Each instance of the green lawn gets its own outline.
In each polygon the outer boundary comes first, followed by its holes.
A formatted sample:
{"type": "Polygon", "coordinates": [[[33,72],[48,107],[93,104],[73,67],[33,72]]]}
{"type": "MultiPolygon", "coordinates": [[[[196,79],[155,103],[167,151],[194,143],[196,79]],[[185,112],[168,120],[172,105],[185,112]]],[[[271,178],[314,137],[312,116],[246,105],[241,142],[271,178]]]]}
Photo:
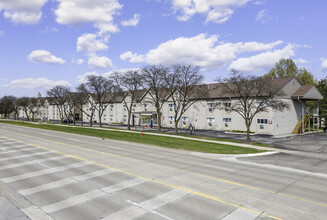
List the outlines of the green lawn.
{"type": "Polygon", "coordinates": [[[137,133],[130,133],[118,131],[114,131],[99,129],[85,128],[81,127],[61,126],[54,125],[48,124],[39,124],[24,122],[4,120],[0,120],[1,123],[13,124],[14,125],[24,126],[51,130],[91,136],[102,138],[125,141],[158,146],[169,148],[184,150],[201,152],[206,153],[229,154],[244,154],[265,152],[265,151],[249,148],[227,145],[213,143],[209,143],[198,141],[188,140],[170,137],[151,135],[144,134],[143,136],[137,133]]]}

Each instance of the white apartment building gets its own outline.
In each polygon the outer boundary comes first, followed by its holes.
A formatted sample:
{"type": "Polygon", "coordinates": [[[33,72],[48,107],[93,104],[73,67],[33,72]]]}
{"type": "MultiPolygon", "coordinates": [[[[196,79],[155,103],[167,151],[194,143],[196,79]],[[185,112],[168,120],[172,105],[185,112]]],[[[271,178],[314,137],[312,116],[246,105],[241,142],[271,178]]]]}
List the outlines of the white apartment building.
{"type": "MultiPolygon", "coordinates": [[[[292,133],[306,111],[305,101],[317,101],[323,98],[316,87],[313,85],[302,86],[296,78],[290,77],[286,78],[272,79],[273,86],[283,91],[285,95],[277,98],[289,104],[289,108],[281,112],[275,111],[270,108],[265,112],[258,113],[251,124],[251,131],[256,133],[276,135],[292,133]]],[[[246,130],[244,120],[238,113],[228,111],[228,108],[238,99],[235,97],[225,97],[219,84],[207,84],[208,88],[208,96],[195,102],[183,115],[178,125],[179,128],[185,128],[191,124],[197,129],[230,131],[235,130],[246,130]],[[218,102],[224,107],[216,108],[218,102]]],[[[151,104],[149,91],[145,90],[141,90],[138,94],[132,106],[131,126],[155,126],[157,123],[157,113],[155,107],[151,104]]],[[[130,96],[127,92],[125,96],[117,95],[112,95],[107,98],[106,108],[102,118],[102,124],[127,124],[128,116],[128,110],[126,105],[131,105],[130,96]]],[[[59,110],[51,98],[40,98],[41,107],[36,115],[37,118],[45,120],[60,120],[59,110]]],[[[168,94],[163,94],[162,100],[165,100],[161,110],[162,115],[161,124],[164,127],[174,127],[174,115],[173,104],[168,94]]],[[[90,95],[83,105],[83,113],[80,113],[80,118],[83,122],[88,123],[90,119],[90,113],[95,106],[92,97],[90,95]]],[[[98,113],[95,109],[93,120],[98,122],[98,113]]],[[[21,110],[20,117],[25,115],[21,110]]],[[[318,108],[315,113],[320,113],[318,108]]]]}

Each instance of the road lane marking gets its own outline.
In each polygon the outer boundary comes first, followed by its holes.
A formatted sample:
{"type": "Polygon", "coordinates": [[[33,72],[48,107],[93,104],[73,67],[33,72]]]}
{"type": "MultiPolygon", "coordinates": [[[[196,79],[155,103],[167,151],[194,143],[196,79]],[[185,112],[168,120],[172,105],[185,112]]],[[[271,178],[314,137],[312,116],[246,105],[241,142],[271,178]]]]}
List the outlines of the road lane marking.
{"type": "Polygon", "coordinates": [[[72,177],[75,179],[79,181],[81,181],[89,179],[100,176],[108,174],[114,172],[116,172],[116,170],[110,169],[103,169],[105,170],[101,170],[93,172],[78,176],[72,177]]]}
{"type": "Polygon", "coordinates": [[[10,164],[2,166],[0,166],[0,171],[5,169],[9,169],[18,167],[27,165],[39,163],[48,161],[57,160],[65,158],[67,158],[67,156],[63,155],[59,156],[57,156],[48,158],[35,160],[22,162],[20,163],[10,164]]]}
{"type": "Polygon", "coordinates": [[[111,193],[116,192],[123,189],[138,185],[139,184],[143,183],[149,180],[142,178],[137,178],[130,180],[126,181],[110,186],[100,189],[105,192],[110,194],[111,193]]]}
{"type": "Polygon", "coordinates": [[[26,189],[20,190],[17,192],[24,196],[32,195],[33,194],[47,190],[51,190],[52,189],[57,188],[73,183],[77,182],[78,181],[72,178],[68,177],[63,179],[38,186],[26,189]]]}
{"type": "Polygon", "coordinates": [[[52,213],[67,208],[80,204],[99,197],[102,196],[124,189],[146,182],[147,180],[143,178],[136,178],[134,179],[122,182],[118,184],[100,189],[97,189],[86,193],[71,197],[67,199],[59,201],[55,203],[51,204],[41,207],[42,210],[48,213],[52,213]]]}
{"type": "Polygon", "coordinates": [[[111,173],[117,171],[110,169],[106,169],[98,171],[97,171],[86,174],[73,177],[69,177],[59,180],[49,183],[30,188],[27,188],[19,191],[17,192],[24,196],[30,195],[47,190],[48,190],[61,187],[66,185],[68,184],[75,183],[79,181],[82,181],[96,177],[111,173]]]}
{"type": "Polygon", "coordinates": [[[52,213],[67,208],[80,204],[99,197],[102,196],[106,195],[106,193],[102,191],[97,189],[86,193],[75,196],[69,198],[52,204],[45,206],[41,207],[41,209],[47,213],[52,213]]]}
{"type": "Polygon", "coordinates": [[[175,201],[189,194],[190,193],[181,190],[175,189],[173,190],[168,192],[160,195],[156,197],[145,201],[140,203],[136,203],[130,202],[134,205],[132,206],[114,213],[102,219],[105,220],[110,220],[131,219],[136,219],[136,218],[141,216],[148,212],[152,212],[156,209],[167,204],[175,201]]]}
{"type": "Polygon", "coordinates": [[[26,144],[21,144],[23,145],[18,145],[7,147],[0,148],[2,150],[13,149],[25,147],[26,147],[30,146],[26,144]]]}
{"type": "Polygon", "coordinates": [[[67,165],[64,166],[54,167],[50,169],[46,169],[38,171],[30,172],[14,176],[1,179],[4,183],[10,183],[16,181],[25,179],[39,176],[53,173],[63,171],[74,168],[85,166],[91,164],[91,162],[83,161],[85,162],[81,162],[67,165]]]}
{"type": "Polygon", "coordinates": [[[233,220],[237,219],[248,220],[253,220],[257,219],[260,215],[261,214],[255,213],[250,213],[245,211],[245,210],[237,208],[226,216],[221,219],[222,220],[233,220]]]}
{"type": "Polygon", "coordinates": [[[14,153],[18,152],[27,151],[35,150],[35,147],[34,149],[32,148],[28,148],[26,149],[12,150],[0,152],[0,156],[2,154],[14,153]]]}
{"type": "Polygon", "coordinates": [[[17,159],[29,157],[42,155],[47,154],[53,153],[51,152],[45,151],[43,152],[39,152],[31,154],[21,155],[9,157],[3,158],[0,159],[0,161],[4,161],[8,160],[17,159]]]}

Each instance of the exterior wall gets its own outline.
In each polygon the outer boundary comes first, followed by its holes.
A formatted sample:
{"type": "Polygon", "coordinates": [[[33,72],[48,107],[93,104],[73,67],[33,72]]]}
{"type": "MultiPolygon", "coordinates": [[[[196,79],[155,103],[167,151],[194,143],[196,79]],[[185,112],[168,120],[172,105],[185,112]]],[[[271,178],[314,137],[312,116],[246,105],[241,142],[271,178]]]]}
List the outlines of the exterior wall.
{"type": "Polygon", "coordinates": [[[291,134],[293,131],[299,120],[301,119],[302,115],[302,108],[303,106],[305,110],[305,105],[302,106],[301,102],[297,100],[287,99],[289,100],[282,100],[288,103],[289,103],[290,109],[282,112],[274,112],[273,121],[273,125],[274,129],[272,130],[271,134],[275,135],[286,134],[291,134]]]}

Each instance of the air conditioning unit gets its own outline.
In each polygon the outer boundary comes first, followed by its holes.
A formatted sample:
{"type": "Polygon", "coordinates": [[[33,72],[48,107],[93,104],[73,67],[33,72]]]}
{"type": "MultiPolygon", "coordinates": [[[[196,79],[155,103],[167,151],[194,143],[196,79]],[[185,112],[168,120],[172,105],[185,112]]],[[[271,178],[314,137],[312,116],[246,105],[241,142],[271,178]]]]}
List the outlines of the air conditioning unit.
{"type": "Polygon", "coordinates": [[[228,127],[229,126],[228,123],[225,123],[225,127],[228,127]]]}
{"type": "Polygon", "coordinates": [[[260,125],[260,129],[264,129],[264,125],[260,125]]]}
{"type": "Polygon", "coordinates": [[[110,107],[110,111],[113,111],[112,107],[111,109],[110,107]]]}
{"type": "Polygon", "coordinates": [[[173,122],[171,121],[168,122],[171,124],[173,124],[173,122]]]}
{"type": "Polygon", "coordinates": [[[186,125],[186,121],[183,121],[183,124],[186,125]]]}
{"type": "Polygon", "coordinates": [[[209,110],[210,112],[213,111],[213,108],[209,107],[209,110]]]}
{"type": "Polygon", "coordinates": [[[210,122],[207,124],[210,126],[212,126],[212,123],[210,122]]]}
{"type": "Polygon", "coordinates": [[[147,111],[147,108],[145,108],[144,111],[147,111]]]}
{"type": "Polygon", "coordinates": [[[170,111],[173,111],[172,107],[171,109],[170,107],[170,111]]]}

